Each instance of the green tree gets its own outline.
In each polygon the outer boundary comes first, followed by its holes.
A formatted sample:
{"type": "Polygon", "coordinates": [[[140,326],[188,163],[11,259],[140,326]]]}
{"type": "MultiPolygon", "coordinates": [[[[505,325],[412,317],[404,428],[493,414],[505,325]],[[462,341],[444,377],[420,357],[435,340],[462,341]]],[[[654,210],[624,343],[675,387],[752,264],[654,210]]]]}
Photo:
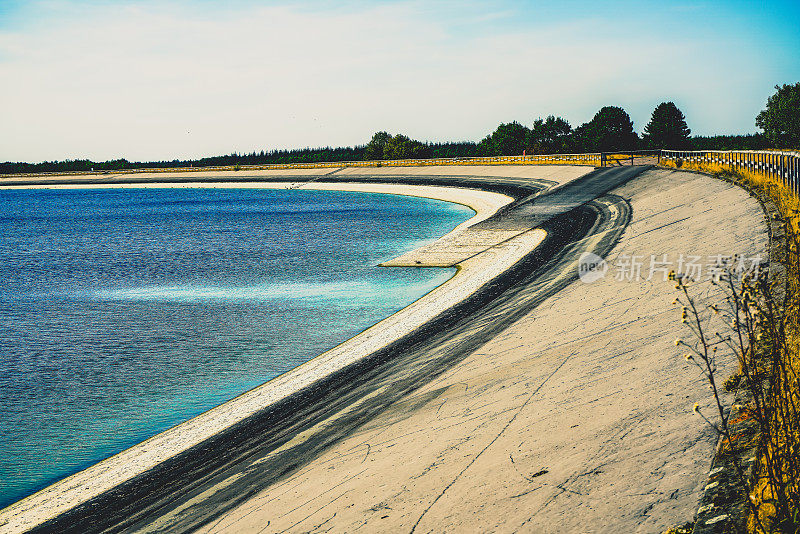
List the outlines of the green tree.
{"type": "Polygon", "coordinates": [[[380,131],[375,133],[370,141],[366,146],[364,150],[364,160],[374,160],[385,159],[386,145],[392,140],[392,136],[388,133],[384,131],[380,131]]]}
{"type": "Polygon", "coordinates": [[[645,145],[653,149],[681,149],[688,148],[690,144],[689,136],[691,131],[686,123],[684,115],[673,102],[665,102],[658,105],[653,112],[650,121],[644,129],[642,137],[645,145]]]}
{"type": "Polygon", "coordinates": [[[622,108],[614,106],[607,106],[600,109],[590,122],[582,125],[575,130],[576,149],[584,151],[622,151],[636,149],[639,142],[638,136],[633,130],[633,123],[629,116],[622,108]]]}
{"type": "Polygon", "coordinates": [[[766,108],[759,113],[756,118],[756,125],[763,130],[764,134],[776,148],[800,148],[800,82],[791,85],[775,86],[777,92],[768,98],[766,108]]]}
{"type": "Polygon", "coordinates": [[[424,157],[425,147],[420,141],[413,140],[402,134],[397,134],[389,139],[385,145],[384,152],[384,159],[415,159],[424,157]]]}
{"type": "Polygon", "coordinates": [[[495,156],[499,154],[498,149],[493,140],[492,135],[488,135],[479,142],[476,146],[476,155],[482,157],[491,156],[495,156]]]}
{"type": "Polygon", "coordinates": [[[495,151],[494,155],[501,155],[506,156],[517,155],[521,155],[526,148],[530,131],[525,126],[515,121],[510,123],[501,123],[495,131],[491,135],[491,144],[495,151]]]}
{"type": "Polygon", "coordinates": [[[572,133],[572,128],[568,121],[562,118],[551,115],[544,119],[540,118],[534,121],[533,126],[530,131],[529,137],[527,145],[531,153],[542,154],[563,153],[568,152],[570,140],[572,133]]]}

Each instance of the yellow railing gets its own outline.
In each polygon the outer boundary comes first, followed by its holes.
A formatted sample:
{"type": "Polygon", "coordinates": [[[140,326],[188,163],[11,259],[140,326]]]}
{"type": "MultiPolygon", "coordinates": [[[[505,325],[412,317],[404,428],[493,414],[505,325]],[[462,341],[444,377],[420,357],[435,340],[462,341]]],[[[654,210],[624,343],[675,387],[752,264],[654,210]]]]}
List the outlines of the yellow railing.
{"type": "MultiPolygon", "coordinates": [[[[454,158],[384,160],[350,161],[309,163],[268,164],[262,165],[242,165],[237,168],[241,170],[274,170],[297,169],[353,167],[402,167],[456,165],[507,165],[511,164],[526,165],[585,165],[600,166],[601,153],[589,153],[585,154],[561,154],[539,155],[474,157],[454,158]]],[[[187,169],[175,169],[180,171],[191,170],[232,170],[235,166],[225,167],[207,167],[187,169]]],[[[154,169],[150,169],[136,172],[148,172],[154,169]]]]}
{"type": "MultiPolygon", "coordinates": [[[[425,159],[381,160],[302,163],[200,167],[133,169],[107,171],[38,173],[34,176],[51,175],[108,174],[133,174],[155,172],[245,171],[252,170],[277,170],[354,167],[358,168],[440,166],[498,165],[585,165],[597,167],[620,160],[632,159],[632,154],[596,153],[576,154],[548,154],[517,156],[501,156],[425,159]]],[[[659,164],[663,166],[710,172],[730,172],[744,176],[760,183],[767,181],[774,186],[784,188],[795,200],[800,194],[800,153],[775,151],[672,151],[664,150],[660,152],[659,164]]],[[[29,175],[2,175],[8,178],[29,175]]]]}
{"type": "Polygon", "coordinates": [[[441,165],[459,166],[473,165],[578,165],[601,166],[601,153],[588,153],[586,154],[565,154],[453,158],[385,160],[327,162],[250,165],[239,165],[200,167],[156,168],[114,170],[83,172],[79,171],[67,172],[50,172],[30,174],[0,175],[6,177],[38,176],[47,175],[124,174],[159,172],[237,171],[258,170],[277,170],[354,167],[407,167],[441,165]]]}

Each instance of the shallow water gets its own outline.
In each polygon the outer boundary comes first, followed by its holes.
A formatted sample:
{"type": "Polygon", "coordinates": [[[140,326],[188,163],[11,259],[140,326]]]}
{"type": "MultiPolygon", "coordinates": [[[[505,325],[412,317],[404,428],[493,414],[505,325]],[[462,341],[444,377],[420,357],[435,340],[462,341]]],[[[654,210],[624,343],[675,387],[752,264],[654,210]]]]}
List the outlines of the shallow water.
{"type": "Polygon", "coordinates": [[[258,385],[332,347],[419,298],[454,274],[452,269],[381,268],[376,265],[438,237],[473,215],[470,209],[452,203],[390,195],[341,192],[234,189],[113,189],[105,190],[0,190],[0,508],[258,385]]]}

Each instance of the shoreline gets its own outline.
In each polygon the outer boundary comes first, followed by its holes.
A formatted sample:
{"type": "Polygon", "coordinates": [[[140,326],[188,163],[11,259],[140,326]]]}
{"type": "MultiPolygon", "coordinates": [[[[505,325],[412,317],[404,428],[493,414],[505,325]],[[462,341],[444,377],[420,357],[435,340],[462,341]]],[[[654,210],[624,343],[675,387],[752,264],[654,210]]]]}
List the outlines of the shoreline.
{"type": "MultiPolygon", "coordinates": [[[[460,264],[455,275],[413,303],[332,349],[285,373],[218,406],[47,487],[0,510],[0,526],[14,531],[34,528],[144,473],[269,407],[312,385],[322,378],[347,367],[409,334],[469,297],[539,246],[548,234],[543,230],[529,230],[514,237],[496,250],[494,244],[460,264]]],[[[496,192],[452,187],[398,184],[325,182],[185,182],[179,183],[104,184],[37,184],[0,186],[0,189],[49,189],[170,188],[296,188],[406,195],[458,203],[471,208],[475,215],[435,242],[458,235],[469,227],[484,221],[515,199],[496,192]]],[[[434,266],[417,262],[419,267],[434,266]]]]}
{"type": "MultiPolygon", "coordinates": [[[[387,374],[415,370],[427,363],[451,356],[458,334],[468,335],[483,326],[486,333],[440,374],[420,370],[426,381],[377,411],[359,409],[357,427],[343,417],[319,423],[316,435],[337,437],[308,455],[308,439],[296,441],[284,455],[228,470],[221,478],[196,485],[198,493],[172,499],[168,508],[141,515],[128,524],[148,532],[163,530],[212,534],[266,531],[486,531],[585,532],[588,525],[599,532],[662,532],[691,518],[708,480],[709,461],[718,442],[716,435],[691,410],[696,400],[704,411],[713,405],[706,383],[693,366],[674,352],[673,340],[686,334],[672,305],[672,284],[658,276],[626,279],[615,272],[626,258],[668,255],[671,261],[686,253],[708,258],[720,252],[753,255],[768,243],[759,203],[740,189],[705,176],[656,169],[609,190],[604,199],[616,199],[616,207],[629,210],[630,222],[618,228],[607,249],[584,248],[585,238],[572,242],[575,258],[585,249],[608,259],[609,276],[590,284],[567,280],[560,289],[540,291],[551,277],[575,275],[567,264],[507,286],[512,299],[496,298],[439,336],[439,343],[424,343],[417,356],[389,364],[387,374]],[[297,461],[300,465],[265,481],[264,470],[297,461]]],[[[720,371],[736,371],[734,357],[719,359],[720,371]]],[[[599,173],[579,187],[590,187],[603,176],[599,173]]],[[[603,227],[587,235],[599,237],[603,227]]],[[[560,251],[552,258],[571,255],[560,251]]]]}
{"type": "Polygon", "coordinates": [[[604,531],[663,531],[694,513],[708,479],[708,461],[718,441],[701,421],[687,422],[694,400],[709,408],[707,385],[689,364],[664,352],[684,327],[674,318],[668,288],[649,277],[626,279],[611,271],[603,282],[578,284],[578,265],[587,251],[600,256],[616,270],[626,258],[686,254],[709,257],[719,252],[753,254],[768,244],[761,207],[739,188],[691,173],[640,166],[599,169],[579,177],[532,171],[483,169],[471,176],[440,176],[434,172],[391,176],[381,173],[326,177],[364,182],[444,183],[511,193],[517,200],[453,241],[404,261],[434,260],[438,265],[470,263],[486,251],[486,235],[511,238],[487,246],[496,254],[535,226],[549,233],[532,252],[466,299],[394,343],[322,379],[290,398],[214,435],[211,439],[158,465],[153,470],[35,527],[32,532],[89,532],[112,531],[227,533],[298,530],[317,531],[542,530],[582,531],[590,524],[604,531]]]}

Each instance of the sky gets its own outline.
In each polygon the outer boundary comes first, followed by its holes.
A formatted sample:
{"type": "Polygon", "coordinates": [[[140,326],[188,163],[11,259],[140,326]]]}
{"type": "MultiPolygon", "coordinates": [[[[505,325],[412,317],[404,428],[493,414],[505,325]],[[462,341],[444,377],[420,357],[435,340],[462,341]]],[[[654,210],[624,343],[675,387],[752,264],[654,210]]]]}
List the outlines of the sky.
{"type": "Polygon", "coordinates": [[[95,0],[0,1],[0,161],[37,161],[88,158],[96,161],[119,158],[135,161],[180,159],[274,149],[365,144],[380,129],[425,141],[480,140],[503,122],[517,121],[527,125],[550,114],[565,117],[574,127],[590,120],[603,105],[623,106],[641,133],[656,105],[671,100],[684,112],[694,135],[754,133],[754,119],[778,84],[800,82],[800,1],[548,1],[318,0],[309,2],[176,0],[103,1],[95,0]]]}

